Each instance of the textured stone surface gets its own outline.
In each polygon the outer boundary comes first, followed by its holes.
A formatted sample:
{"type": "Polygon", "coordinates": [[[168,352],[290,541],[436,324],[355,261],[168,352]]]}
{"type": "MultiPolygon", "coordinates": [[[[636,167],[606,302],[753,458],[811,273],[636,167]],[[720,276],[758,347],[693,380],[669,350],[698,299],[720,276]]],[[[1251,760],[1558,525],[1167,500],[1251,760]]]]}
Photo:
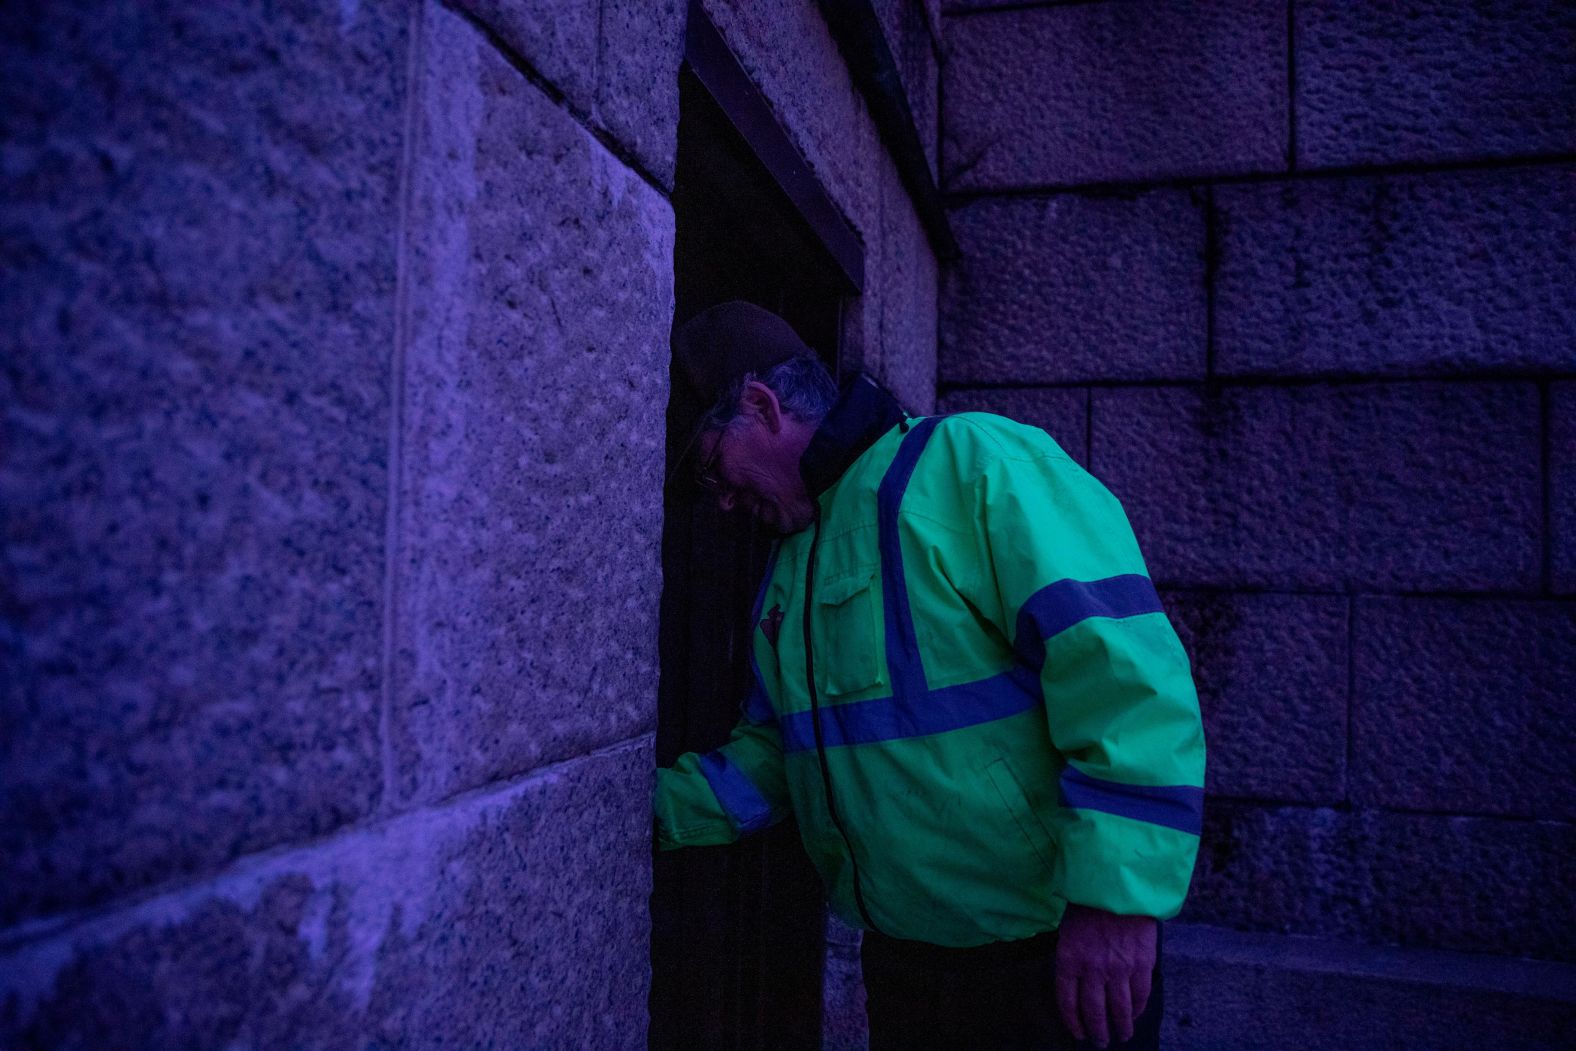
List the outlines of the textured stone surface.
{"type": "Polygon", "coordinates": [[[881,221],[878,244],[868,246],[864,310],[875,312],[878,329],[877,354],[866,353],[864,366],[883,381],[910,412],[925,414],[934,409],[936,385],[938,266],[916,212],[891,160],[881,156],[881,221]]]}
{"type": "Polygon", "coordinates": [[[1351,780],[1353,800],[1392,808],[1576,820],[1576,718],[1571,706],[1576,680],[1576,603],[1419,599],[1359,599],[1356,608],[1351,780]]]}
{"type": "Polygon", "coordinates": [[[1576,973],[1570,965],[1415,949],[1380,949],[1311,938],[1246,934],[1204,926],[1169,924],[1165,936],[1165,1019],[1162,1040],[1167,1049],[1223,1051],[1308,1047],[1374,1051],[1474,1048],[1560,1049],[1565,1047],[1576,1022],[1576,973]]]}
{"type": "Polygon", "coordinates": [[[897,67],[897,71],[915,123],[915,129],[922,145],[933,179],[938,179],[937,158],[938,134],[939,68],[927,12],[920,0],[873,0],[872,4],[897,67]]]}
{"type": "Polygon", "coordinates": [[[749,0],[702,0],[708,14],[752,81],[762,92],[782,126],[847,222],[870,244],[880,222],[880,143],[873,123],[816,3],[763,4],[749,0]]]}
{"type": "Polygon", "coordinates": [[[1569,58],[1576,39],[1576,7],[1558,0],[1513,0],[1491,4],[1465,4],[1448,0],[1406,0],[1400,3],[1356,4],[1341,0],[1306,0],[1295,5],[1296,116],[1298,164],[1309,166],[1438,161],[1567,152],[1576,147],[1576,66],[1569,58]]]}
{"type": "Polygon", "coordinates": [[[865,368],[892,385],[911,411],[928,412],[934,395],[936,265],[906,199],[899,202],[901,184],[816,4],[764,5],[732,0],[706,0],[705,8],[752,81],[760,88],[784,129],[839,212],[865,245],[865,293],[852,301],[843,322],[844,366],[865,368]]]}
{"type": "Polygon", "coordinates": [[[652,744],[648,736],[454,806],[424,810],[293,853],[243,862],[215,881],[169,894],[0,952],[0,1044],[10,1048],[103,1047],[313,1047],[317,1048],[426,1047],[639,1048],[645,1047],[652,744]]]}
{"type": "Polygon", "coordinates": [[[1227,375],[1257,374],[1296,375],[1355,373],[1409,375],[1488,369],[1549,369],[1576,372],[1576,298],[1569,292],[1576,279],[1576,174],[1566,168],[1520,169],[1222,186],[1215,193],[1220,260],[1216,278],[1215,325],[1218,372],[1227,375]]]}
{"type": "MultiPolygon", "coordinates": [[[[453,6],[477,21],[507,49],[562,94],[571,108],[582,115],[591,113],[597,94],[598,29],[602,0],[451,0],[453,6]]],[[[619,0],[606,0],[611,5],[619,0]]]]}
{"type": "Polygon", "coordinates": [[[603,0],[600,28],[596,119],[630,150],[663,186],[672,188],[676,155],[679,112],[678,75],[683,56],[687,4],[678,0],[603,0]]]}
{"type": "Polygon", "coordinates": [[[85,903],[286,840],[321,833],[370,810],[382,785],[377,740],[388,419],[406,17],[390,4],[333,13],[308,5],[110,4],[10,4],[0,16],[0,188],[0,333],[0,541],[3,545],[0,782],[6,816],[0,827],[0,922],[85,903]]]}
{"type": "Polygon", "coordinates": [[[1094,390],[1091,468],[1122,500],[1155,578],[1163,583],[1271,587],[1533,590],[1540,585],[1542,520],[1537,391],[1531,383],[1422,383],[1264,388],[1094,390]]]}
{"type": "Polygon", "coordinates": [[[1268,0],[1230,0],[1204,5],[1146,0],[1028,8],[949,19],[946,24],[947,61],[943,71],[944,179],[951,190],[1126,181],[1178,176],[1284,170],[1288,148],[1285,4],[1268,0]]]}
{"type": "Polygon", "coordinates": [[[933,39],[939,48],[942,38],[942,0],[920,0],[933,39]]]}
{"type": "Polygon", "coordinates": [[[860,932],[847,927],[829,914],[826,929],[827,951],[823,983],[823,1030],[822,1051],[863,1051],[868,1045],[868,1030],[860,958],[860,932]]]}
{"type": "Polygon", "coordinates": [[[1554,592],[1564,594],[1576,593],[1576,383],[1560,383],[1551,385],[1549,446],[1550,454],[1550,576],[1554,592]]]}
{"type": "Polygon", "coordinates": [[[948,413],[979,411],[996,413],[1045,430],[1071,456],[1081,464],[1087,465],[1088,390],[1079,388],[963,388],[950,391],[939,399],[938,411],[948,413]]]}
{"type": "Polygon", "coordinates": [[[1304,934],[1359,942],[1399,944],[1576,961],[1576,945],[1568,936],[1576,917],[1576,831],[1570,823],[1302,808],[1266,808],[1215,799],[1206,809],[1203,841],[1183,919],[1241,929],[1304,934]]]}
{"type": "Polygon", "coordinates": [[[396,613],[396,671],[391,730],[400,797],[432,799],[631,735],[651,726],[655,709],[662,435],[672,294],[673,216],[668,203],[614,158],[455,16],[438,8],[428,15],[412,208],[396,613]]]}
{"type": "Polygon", "coordinates": [[[1199,191],[1163,190],[1125,197],[1062,195],[1041,198],[980,198],[950,213],[963,258],[947,270],[941,324],[942,380],[948,383],[1024,383],[1114,379],[1203,379],[1206,365],[1205,204],[1199,191]]]}
{"type": "Polygon", "coordinates": [[[1347,627],[1348,600],[1343,597],[1272,594],[1171,592],[1165,596],[1166,609],[1190,657],[1204,720],[1207,745],[1206,788],[1210,795],[1320,803],[1337,803],[1345,797],[1348,692],[1347,627]]]}

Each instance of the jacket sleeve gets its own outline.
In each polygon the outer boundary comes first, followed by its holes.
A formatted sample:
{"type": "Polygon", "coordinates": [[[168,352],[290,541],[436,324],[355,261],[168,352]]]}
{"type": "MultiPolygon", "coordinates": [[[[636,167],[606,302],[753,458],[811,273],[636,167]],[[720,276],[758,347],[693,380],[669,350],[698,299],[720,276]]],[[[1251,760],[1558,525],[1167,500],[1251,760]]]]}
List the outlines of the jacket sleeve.
{"type": "Polygon", "coordinates": [[[766,642],[758,626],[763,600],[777,561],[774,550],[752,612],[750,691],[742,707],[742,716],[725,745],[707,753],[684,753],[671,768],[659,769],[653,800],[659,849],[732,843],[744,835],[780,822],[790,812],[781,741],[768,684],[779,683],[775,652],[766,642]],[[771,662],[763,675],[762,656],[771,662]]]}
{"type": "Polygon", "coordinates": [[[659,849],[668,850],[680,847],[725,844],[784,819],[789,809],[779,732],[774,723],[753,724],[746,715],[735,728],[728,743],[711,752],[683,754],[672,767],[658,770],[654,801],[659,849]]]}
{"type": "Polygon", "coordinates": [[[1051,742],[1065,763],[1056,790],[1061,805],[1045,818],[1058,838],[1057,881],[1069,901],[1122,914],[1170,918],[1179,912],[1188,888],[1199,842],[1203,797],[1204,741],[1198,702],[1186,654],[1161,606],[1125,514],[1109,491],[1049,441],[1037,456],[1008,453],[986,458],[974,476],[976,518],[982,522],[992,608],[1019,661],[1038,672],[1051,742]]]}

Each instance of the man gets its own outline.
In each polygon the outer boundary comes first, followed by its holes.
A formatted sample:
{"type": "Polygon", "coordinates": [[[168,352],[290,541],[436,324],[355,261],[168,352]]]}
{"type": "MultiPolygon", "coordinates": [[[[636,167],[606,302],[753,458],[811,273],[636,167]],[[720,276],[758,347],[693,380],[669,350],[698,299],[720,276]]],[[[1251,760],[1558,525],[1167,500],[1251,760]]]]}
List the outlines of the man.
{"type": "Polygon", "coordinates": [[[705,310],[675,333],[675,360],[700,395],[714,402],[695,439],[698,482],[726,509],[743,510],[781,534],[756,602],[751,651],[753,686],[730,742],[708,754],[689,753],[658,775],[655,806],[661,848],[725,843],[793,814],[836,914],[865,933],[862,955],[872,1047],[1063,1047],[1076,1040],[1158,1045],[1158,921],[1178,912],[1190,879],[1201,819],[1204,743],[1188,661],[1163,612],[1120,504],[1042,431],[982,412],[911,420],[887,392],[863,375],[837,393],[824,369],[781,318],[739,301],[705,310]]]}

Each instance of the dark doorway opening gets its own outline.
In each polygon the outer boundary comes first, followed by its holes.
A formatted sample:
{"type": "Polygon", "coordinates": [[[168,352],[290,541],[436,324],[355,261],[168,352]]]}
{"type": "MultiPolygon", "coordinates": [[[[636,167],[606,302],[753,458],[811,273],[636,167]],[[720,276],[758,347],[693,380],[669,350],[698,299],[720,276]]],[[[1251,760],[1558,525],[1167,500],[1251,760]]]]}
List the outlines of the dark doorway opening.
{"type": "MultiPolygon", "coordinates": [[[[692,5],[680,94],[681,110],[675,191],[675,323],[725,299],[746,299],[779,313],[839,372],[843,305],[862,283],[863,252],[702,12],[692,5]]],[[[791,821],[731,846],[687,849],[655,856],[652,907],[652,981],[649,1044],[653,1049],[820,1047],[825,905],[822,887],[791,821]]],[[[665,497],[657,760],[667,766],[685,751],[713,749],[727,741],[748,687],[749,612],[765,566],[772,537],[677,485],[665,497]]],[[[677,457],[696,407],[676,376],[668,414],[669,464],[677,457]]]]}

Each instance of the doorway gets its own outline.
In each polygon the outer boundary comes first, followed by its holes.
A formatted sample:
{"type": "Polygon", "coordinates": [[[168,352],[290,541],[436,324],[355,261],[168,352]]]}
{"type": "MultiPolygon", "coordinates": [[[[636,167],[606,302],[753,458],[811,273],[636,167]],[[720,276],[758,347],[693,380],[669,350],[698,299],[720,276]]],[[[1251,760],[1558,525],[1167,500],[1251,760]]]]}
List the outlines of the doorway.
{"type": "MultiPolygon", "coordinates": [[[[843,308],[862,282],[863,251],[697,4],[692,4],[680,85],[680,118],[675,191],[675,325],[717,302],[744,298],[782,315],[840,378],[843,308]]],[[[731,846],[687,849],[655,856],[652,919],[651,1049],[820,1047],[825,908],[821,883],[790,821],[731,846]]],[[[657,761],[668,766],[684,751],[713,749],[727,741],[748,687],[749,614],[772,541],[764,531],[677,486],[665,497],[657,761]]],[[[668,460],[672,463],[698,409],[675,376],[668,416],[668,460]]]]}

